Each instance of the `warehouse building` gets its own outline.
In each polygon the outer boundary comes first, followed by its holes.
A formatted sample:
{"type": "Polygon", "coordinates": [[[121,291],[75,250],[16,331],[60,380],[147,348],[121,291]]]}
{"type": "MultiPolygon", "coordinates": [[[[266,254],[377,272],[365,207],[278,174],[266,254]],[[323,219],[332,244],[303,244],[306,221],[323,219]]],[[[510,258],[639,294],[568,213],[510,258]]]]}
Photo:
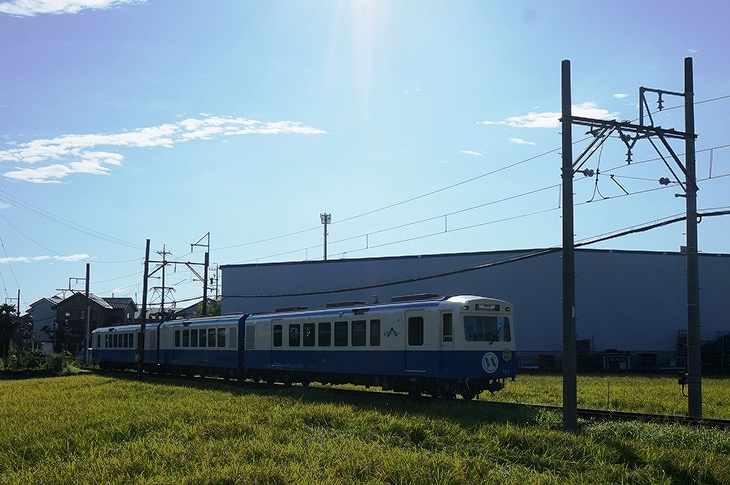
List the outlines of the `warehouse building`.
{"type": "MultiPolygon", "coordinates": [[[[369,304],[389,301],[394,296],[435,292],[440,295],[471,294],[508,300],[514,307],[519,366],[523,369],[559,369],[562,349],[562,273],[561,250],[545,249],[316,261],[222,265],[222,313],[256,313],[291,307],[323,308],[331,302],[359,301],[369,304]]],[[[609,369],[681,369],[685,367],[687,318],[686,255],[681,253],[582,249],[576,251],[576,337],[579,368],[586,370],[609,369]]],[[[730,355],[730,254],[699,254],[701,336],[704,366],[727,369],[730,365],[726,352],[730,355]]]]}

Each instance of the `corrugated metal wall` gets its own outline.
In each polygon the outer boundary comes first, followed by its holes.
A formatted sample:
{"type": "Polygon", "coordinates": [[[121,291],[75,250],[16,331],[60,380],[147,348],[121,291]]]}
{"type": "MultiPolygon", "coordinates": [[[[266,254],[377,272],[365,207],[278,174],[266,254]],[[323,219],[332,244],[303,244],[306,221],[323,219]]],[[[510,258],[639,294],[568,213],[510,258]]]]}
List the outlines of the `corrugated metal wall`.
{"type": "MultiPolygon", "coordinates": [[[[561,255],[559,251],[545,251],[540,255],[528,258],[542,250],[513,251],[280,263],[274,263],[222,266],[222,311],[252,313],[294,306],[320,308],[333,301],[389,301],[392,296],[417,293],[474,294],[505,299],[514,305],[519,350],[523,352],[560,352],[562,347],[561,282],[561,255]],[[459,271],[480,266],[477,270],[459,271]]],[[[576,327],[578,340],[589,340],[592,350],[616,349],[635,352],[676,352],[678,343],[678,331],[686,329],[686,260],[684,254],[632,251],[577,250],[576,255],[576,327]]],[[[699,259],[700,268],[702,340],[715,340],[720,333],[730,331],[730,255],[701,255],[699,259]]]]}

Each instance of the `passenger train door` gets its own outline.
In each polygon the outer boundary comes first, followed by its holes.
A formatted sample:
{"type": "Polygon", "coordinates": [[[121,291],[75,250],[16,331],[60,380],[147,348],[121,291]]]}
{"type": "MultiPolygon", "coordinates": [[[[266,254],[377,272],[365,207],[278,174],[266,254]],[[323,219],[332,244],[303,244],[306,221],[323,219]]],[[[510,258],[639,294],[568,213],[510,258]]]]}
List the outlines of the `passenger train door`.
{"type": "Polygon", "coordinates": [[[439,371],[444,373],[449,372],[453,372],[455,369],[454,344],[453,325],[453,314],[450,312],[444,312],[440,314],[439,333],[439,371]]]}
{"type": "Polygon", "coordinates": [[[406,334],[405,343],[405,370],[408,372],[425,372],[426,368],[426,354],[425,342],[427,313],[420,311],[407,311],[406,315],[405,330],[406,334]]]}

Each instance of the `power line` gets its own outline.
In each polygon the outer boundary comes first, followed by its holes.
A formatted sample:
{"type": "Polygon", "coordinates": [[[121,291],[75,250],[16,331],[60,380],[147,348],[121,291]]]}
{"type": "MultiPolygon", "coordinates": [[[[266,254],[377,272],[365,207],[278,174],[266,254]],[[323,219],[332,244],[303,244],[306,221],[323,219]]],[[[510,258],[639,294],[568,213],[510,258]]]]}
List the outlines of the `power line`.
{"type": "Polygon", "coordinates": [[[140,246],[99,232],[89,228],[80,225],[44,210],[7,193],[6,191],[0,190],[0,200],[7,202],[9,204],[38,216],[74,231],[82,233],[95,238],[136,249],[141,249],[140,246]]]}

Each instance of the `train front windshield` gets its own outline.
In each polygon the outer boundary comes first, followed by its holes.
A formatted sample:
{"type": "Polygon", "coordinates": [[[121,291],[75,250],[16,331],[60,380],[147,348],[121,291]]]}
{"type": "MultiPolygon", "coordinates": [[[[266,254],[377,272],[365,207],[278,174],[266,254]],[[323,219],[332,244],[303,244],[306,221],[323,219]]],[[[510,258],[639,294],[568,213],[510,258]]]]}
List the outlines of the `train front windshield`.
{"type": "Polygon", "coordinates": [[[509,317],[505,316],[492,316],[466,315],[464,318],[464,329],[465,337],[466,341],[491,342],[511,341],[511,334],[509,317]]]}

